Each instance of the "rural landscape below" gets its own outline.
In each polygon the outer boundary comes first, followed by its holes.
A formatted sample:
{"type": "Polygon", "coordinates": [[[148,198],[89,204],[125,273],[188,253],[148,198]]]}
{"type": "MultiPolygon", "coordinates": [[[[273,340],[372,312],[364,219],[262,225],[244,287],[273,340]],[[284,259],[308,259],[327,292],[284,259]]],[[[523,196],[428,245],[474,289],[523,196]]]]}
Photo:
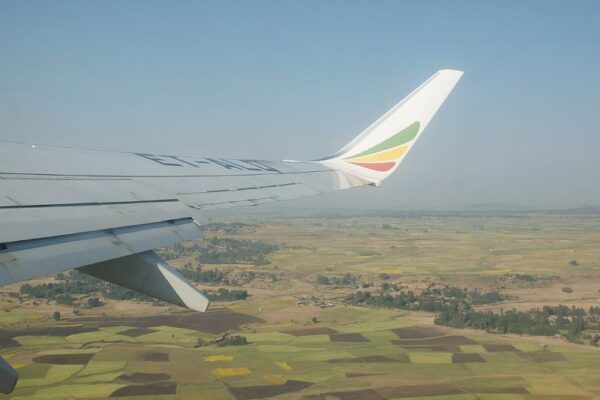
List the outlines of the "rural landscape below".
{"type": "Polygon", "coordinates": [[[208,313],[199,313],[172,306],[74,271],[4,287],[1,292],[0,341],[2,356],[18,370],[20,379],[11,399],[80,399],[115,398],[248,400],[268,398],[317,400],[468,399],[590,399],[600,397],[600,209],[560,211],[401,212],[314,214],[310,216],[252,214],[219,218],[222,223],[207,225],[204,238],[156,251],[212,300],[208,313]]]}

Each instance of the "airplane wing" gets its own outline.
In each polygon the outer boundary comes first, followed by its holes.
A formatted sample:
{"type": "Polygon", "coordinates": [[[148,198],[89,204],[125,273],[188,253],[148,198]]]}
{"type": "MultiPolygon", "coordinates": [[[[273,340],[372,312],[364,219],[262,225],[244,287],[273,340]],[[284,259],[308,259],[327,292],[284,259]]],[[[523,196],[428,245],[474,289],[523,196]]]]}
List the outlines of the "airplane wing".
{"type": "Polygon", "coordinates": [[[438,72],[333,156],[311,162],[228,159],[160,154],[106,152],[0,142],[0,286],[76,268],[95,276],[176,304],[200,311],[206,310],[209,301],[153,253],[152,249],[199,237],[202,232],[201,226],[207,222],[206,211],[222,208],[256,205],[341,190],[364,185],[378,185],[396,169],[462,75],[461,71],[443,70],[438,72]]]}
{"type": "MultiPolygon", "coordinates": [[[[377,186],[397,168],[462,75],[462,71],[442,70],[434,75],[334,155],[317,161],[266,161],[250,159],[229,159],[161,154],[106,152],[0,142],[0,286],[76,268],[83,272],[174,304],[200,311],[208,309],[208,299],[154,253],[151,249],[201,237],[201,226],[207,222],[206,212],[214,209],[256,205],[314,195],[366,185],[377,186]]],[[[0,392],[9,393],[16,383],[17,373],[0,358],[0,392]]]]}

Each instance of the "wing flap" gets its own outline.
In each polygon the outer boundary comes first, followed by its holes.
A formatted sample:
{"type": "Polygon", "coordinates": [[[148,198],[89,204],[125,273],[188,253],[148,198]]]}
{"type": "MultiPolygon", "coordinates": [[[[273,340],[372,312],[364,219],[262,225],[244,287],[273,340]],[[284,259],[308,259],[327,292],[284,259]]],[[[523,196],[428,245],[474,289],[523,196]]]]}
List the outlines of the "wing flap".
{"type": "Polygon", "coordinates": [[[168,221],[104,230],[47,238],[23,241],[4,245],[0,253],[0,286],[41,276],[57,273],[78,267],[126,256],[185,241],[199,238],[202,233],[200,226],[191,219],[187,218],[172,221],[168,221]]]}
{"type": "Polygon", "coordinates": [[[166,262],[151,251],[144,252],[79,268],[80,271],[96,277],[161,300],[197,311],[204,312],[208,308],[209,300],[166,262]]]}

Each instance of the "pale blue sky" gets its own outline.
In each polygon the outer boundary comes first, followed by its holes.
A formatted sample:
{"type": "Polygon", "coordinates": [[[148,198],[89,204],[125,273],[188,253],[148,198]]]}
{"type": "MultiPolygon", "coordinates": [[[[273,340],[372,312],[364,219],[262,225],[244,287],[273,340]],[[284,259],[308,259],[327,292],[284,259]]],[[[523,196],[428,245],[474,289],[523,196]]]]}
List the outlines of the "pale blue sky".
{"type": "Polygon", "coordinates": [[[439,68],[464,69],[465,76],[401,167],[381,188],[327,196],[317,201],[289,203],[372,208],[445,208],[495,202],[537,207],[564,207],[600,203],[600,1],[411,1],[242,1],[238,2],[144,1],[0,1],[0,140],[107,149],[273,159],[315,159],[337,150],[439,68]]]}

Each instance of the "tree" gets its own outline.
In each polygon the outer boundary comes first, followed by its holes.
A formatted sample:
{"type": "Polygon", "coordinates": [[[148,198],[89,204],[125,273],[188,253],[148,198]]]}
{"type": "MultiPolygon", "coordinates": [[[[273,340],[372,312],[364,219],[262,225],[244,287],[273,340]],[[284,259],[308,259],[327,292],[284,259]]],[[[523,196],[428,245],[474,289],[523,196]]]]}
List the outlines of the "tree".
{"type": "Polygon", "coordinates": [[[576,316],[578,317],[573,317],[573,318],[569,326],[568,335],[567,333],[567,338],[572,341],[576,341],[579,337],[580,333],[585,329],[585,323],[584,319],[580,316],[576,316]]]}
{"type": "Polygon", "coordinates": [[[247,290],[230,290],[223,288],[219,288],[217,292],[205,292],[206,296],[212,301],[233,301],[244,300],[248,298],[248,294],[247,290]]]}
{"type": "Polygon", "coordinates": [[[573,259],[574,260],[569,261],[569,266],[572,267],[577,267],[579,264],[577,260],[573,259]]]}
{"type": "Polygon", "coordinates": [[[320,285],[330,285],[330,281],[328,277],[321,275],[319,275],[316,280],[316,283],[320,285]]]}
{"type": "Polygon", "coordinates": [[[61,316],[60,312],[56,311],[55,311],[52,316],[53,320],[58,321],[60,321],[61,317],[61,316]]]}
{"type": "Polygon", "coordinates": [[[89,299],[88,297],[87,303],[88,307],[93,308],[100,307],[104,305],[104,303],[99,299],[94,297],[90,297],[89,299]]]}
{"type": "Polygon", "coordinates": [[[70,294],[66,294],[64,295],[60,295],[56,296],[56,302],[57,304],[66,305],[72,305],[73,303],[73,299],[70,294]]]}

